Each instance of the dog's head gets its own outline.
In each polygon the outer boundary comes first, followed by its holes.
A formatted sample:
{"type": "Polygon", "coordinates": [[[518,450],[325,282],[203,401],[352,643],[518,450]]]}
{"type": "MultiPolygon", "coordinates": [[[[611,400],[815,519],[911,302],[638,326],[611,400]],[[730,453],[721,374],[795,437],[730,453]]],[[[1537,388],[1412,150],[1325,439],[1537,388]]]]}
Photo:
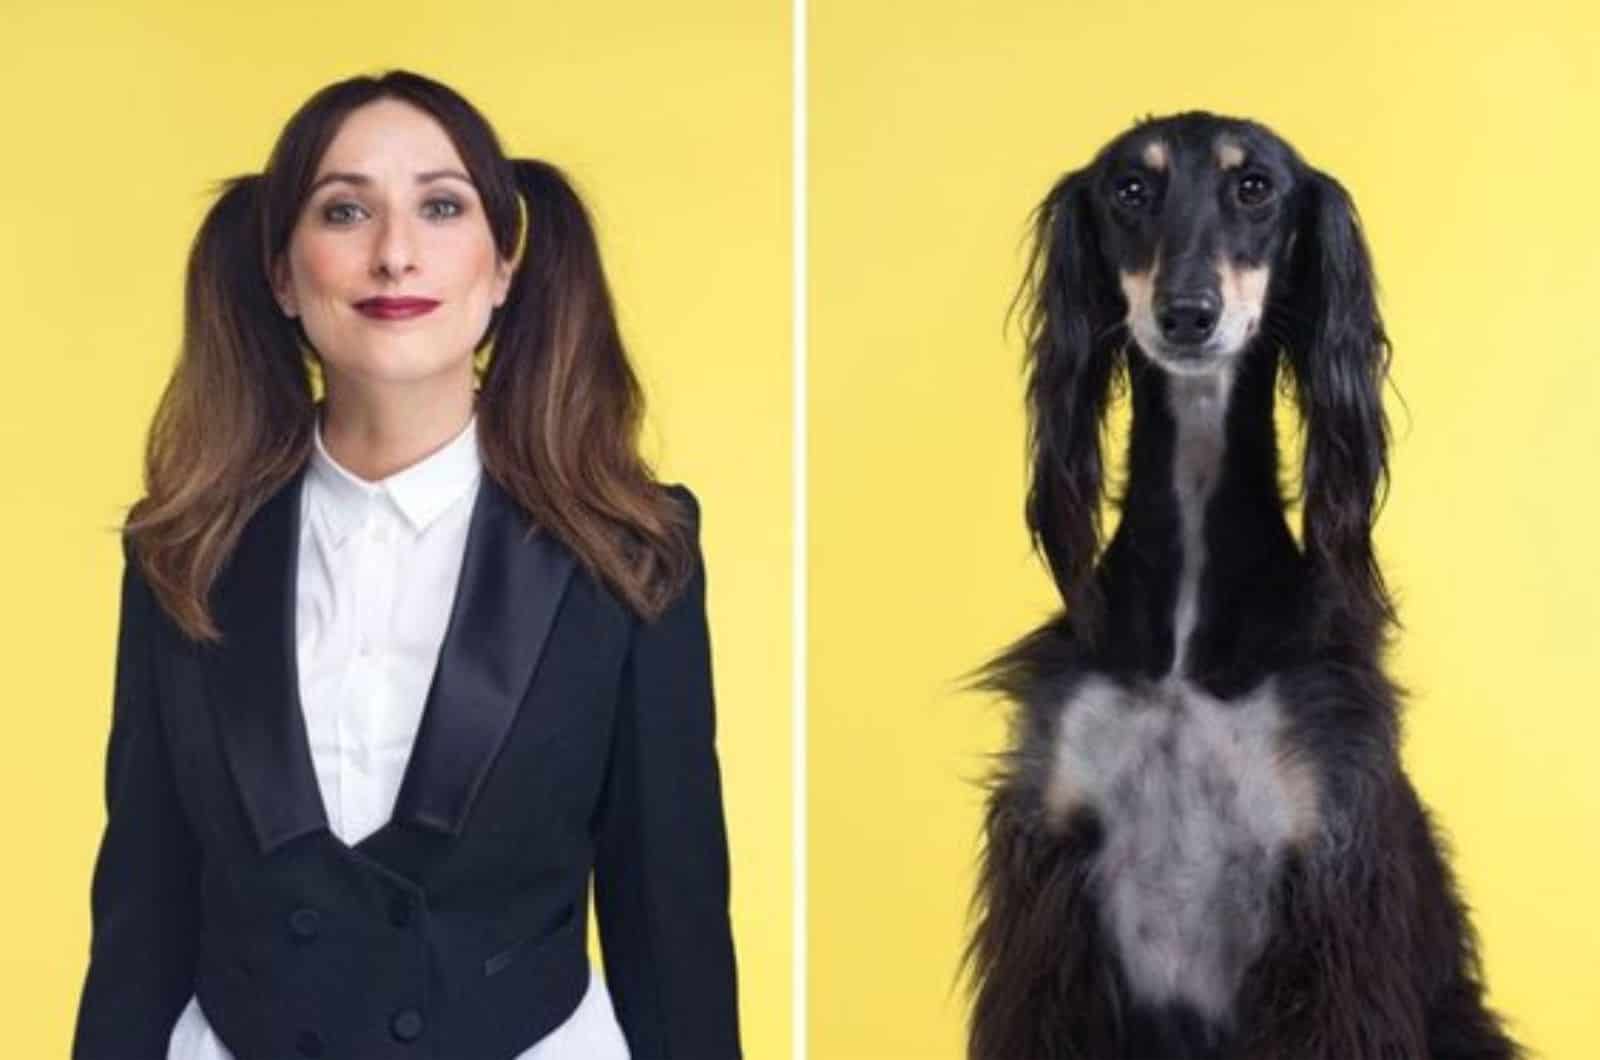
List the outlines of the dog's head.
{"type": "Polygon", "coordinates": [[[1102,487],[1101,428],[1112,384],[1134,355],[1167,374],[1198,374],[1227,371],[1245,356],[1285,356],[1306,425],[1304,539],[1329,588],[1366,618],[1390,614],[1369,541],[1373,508],[1386,468],[1387,428],[1380,401],[1389,347],[1379,315],[1371,263],[1353,203],[1336,179],[1306,164],[1289,144],[1258,123],[1198,111],[1141,122],[1103,147],[1086,166],[1061,176],[1036,212],[1033,260],[1022,290],[1029,317],[1029,396],[1033,469],[1028,505],[1029,526],[1083,632],[1091,634],[1099,615],[1090,577],[1099,544],[1102,487]]]}
{"type": "Polygon", "coordinates": [[[1106,265],[1113,271],[1127,306],[1125,322],[1139,349],[1168,371],[1190,373],[1207,371],[1239,355],[1259,332],[1274,263],[1294,243],[1293,197],[1302,172],[1287,144],[1256,126],[1191,115],[1145,126],[1112,142],[1091,168],[1095,188],[1088,194],[1106,265]]]}

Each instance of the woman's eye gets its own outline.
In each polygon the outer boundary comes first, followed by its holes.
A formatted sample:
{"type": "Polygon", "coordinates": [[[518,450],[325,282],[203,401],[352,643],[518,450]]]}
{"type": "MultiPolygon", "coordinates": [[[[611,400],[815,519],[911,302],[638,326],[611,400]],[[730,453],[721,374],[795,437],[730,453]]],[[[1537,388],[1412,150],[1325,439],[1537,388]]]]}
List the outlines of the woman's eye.
{"type": "Polygon", "coordinates": [[[450,199],[433,199],[425,203],[425,209],[430,210],[432,216],[446,218],[457,216],[463,212],[462,204],[450,199]]]}
{"type": "Polygon", "coordinates": [[[1141,177],[1129,175],[1118,179],[1113,187],[1118,204],[1131,209],[1141,208],[1150,201],[1150,189],[1141,177]]]}
{"type": "Polygon", "coordinates": [[[1273,190],[1271,180],[1263,173],[1247,173],[1238,180],[1236,193],[1239,201],[1244,206],[1260,205],[1270,198],[1273,190]]]}
{"type": "Polygon", "coordinates": [[[344,224],[356,219],[355,212],[365,212],[358,204],[346,202],[340,202],[327,205],[323,211],[323,220],[336,224],[344,224]]]}

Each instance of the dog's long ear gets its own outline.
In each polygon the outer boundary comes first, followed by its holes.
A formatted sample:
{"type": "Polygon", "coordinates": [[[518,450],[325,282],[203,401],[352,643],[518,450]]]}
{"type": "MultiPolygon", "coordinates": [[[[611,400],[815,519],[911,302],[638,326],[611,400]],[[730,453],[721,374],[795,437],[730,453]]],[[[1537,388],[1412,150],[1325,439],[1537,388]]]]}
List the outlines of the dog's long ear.
{"type": "Polygon", "coordinates": [[[1388,423],[1381,405],[1391,348],[1377,307],[1377,289],[1370,257],[1353,202],[1344,188],[1330,176],[1312,169],[1302,192],[1285,293],[1288,310],[1284,324],[1296,395],[1305,426],[1303,540],[1316,577],[1319,610],[1330,620],[1323,628],[1361,634],[1364,642],[1395,617],[1372,544],[1372,525],[1388,473],[1388,423]]]}
{"type": "Polygon", "coordinates": [[[1109,391],[1122,359],[1121,325],[1125,312],[1120,293],[1113,285],[1096,236],[1090,198],[1090,169],[1081,170],[1062,176],[1036,211],[1030,265],[1018,296],[1027,311],[1027,392],[1031,478],[1025,513],[1034,544],[1046,559],[1076,632],[1091,642],[1099,630],[1102,607],[1091,576],[1101,538],[1102,432],[1109,391]]]}

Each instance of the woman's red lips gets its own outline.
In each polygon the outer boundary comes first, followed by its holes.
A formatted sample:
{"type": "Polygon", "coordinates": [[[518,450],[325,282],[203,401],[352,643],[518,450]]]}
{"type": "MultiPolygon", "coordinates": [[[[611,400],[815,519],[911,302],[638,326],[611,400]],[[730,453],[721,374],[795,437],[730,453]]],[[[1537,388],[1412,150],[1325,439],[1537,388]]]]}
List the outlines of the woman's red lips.
{"type": "Polygon", "coordinates": [[[355,303],[355,308],[367,316],[378,319],[400,319],[422,315],[434,309],[440,303],[434,300],[422,298],[385,298],[380,297],[368,299],[355,303]]]}

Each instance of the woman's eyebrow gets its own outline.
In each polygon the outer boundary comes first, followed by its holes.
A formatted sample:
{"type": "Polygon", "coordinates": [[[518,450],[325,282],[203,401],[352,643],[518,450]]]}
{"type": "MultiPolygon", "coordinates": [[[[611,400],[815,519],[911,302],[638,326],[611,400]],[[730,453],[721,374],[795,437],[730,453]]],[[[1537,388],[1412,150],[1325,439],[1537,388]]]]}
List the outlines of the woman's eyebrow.
{"type": "MultiPolygon", "coordinates": [[[[364,173],[341,171],[331,171],[316,179],[308,190],[308,195],[329,183],[342,182],[360,186],[367,186],[373,184],[373,179],[364,173]]],[[[456,169],[441,169],[421,172],[416,175],[416,183],[421,184],[441,179],[457,179],[472,186],[472,181],[468,175],[456,169]]]]}

